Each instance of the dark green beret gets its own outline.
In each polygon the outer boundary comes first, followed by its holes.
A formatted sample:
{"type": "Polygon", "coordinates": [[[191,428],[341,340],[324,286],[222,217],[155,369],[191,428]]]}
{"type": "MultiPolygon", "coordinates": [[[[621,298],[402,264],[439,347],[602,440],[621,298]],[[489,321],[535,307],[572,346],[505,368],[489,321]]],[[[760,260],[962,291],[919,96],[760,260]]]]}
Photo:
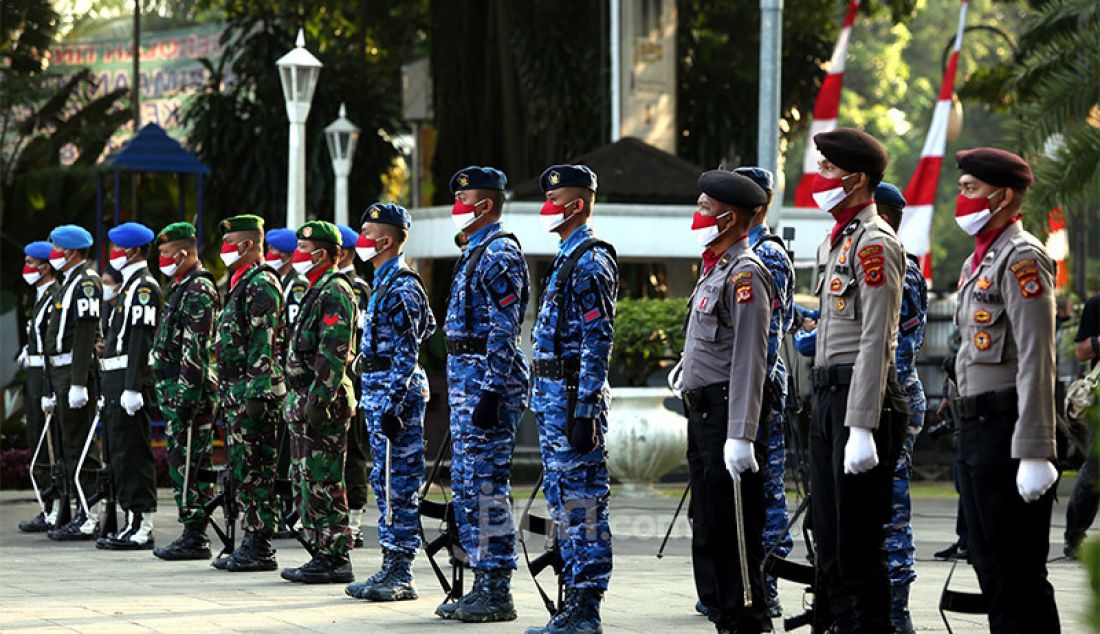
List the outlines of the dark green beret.
{"type": "Polygon", "coordinates": [[[316,220],[307,222],[297,229],[296,236],[299,240],[307,240],[331,242],[338,246],[342,246],[342,239],[340,230],[337,226],[329,222],[316,220]]]}
{"type": "Polygon", "coordinates": [[[223,235],[227,233],[241,231],[262,231],[264,224],[263,218],[252,214],[244,214],[231,217],[224,220],[219,224],[223,235]]]}
{"type": "Polygon", "coordinates": [[[165,227],[158,235],[156,241],[159,243],[166,243],[189,238],[195,237],[196,233],[196,229],[192,224],[185,222],[176,222],[165,227]]]}

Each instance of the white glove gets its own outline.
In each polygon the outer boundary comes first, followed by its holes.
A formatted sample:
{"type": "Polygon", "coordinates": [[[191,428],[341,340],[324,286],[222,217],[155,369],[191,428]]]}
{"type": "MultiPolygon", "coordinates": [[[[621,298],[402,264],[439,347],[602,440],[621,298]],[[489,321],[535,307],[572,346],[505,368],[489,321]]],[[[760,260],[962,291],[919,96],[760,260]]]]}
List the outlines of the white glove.
{"type": "Polygon", "coordinates": [[[27,348],[25,345],[21,350],[21,351],[17,358],[17,364],[20,369],[25,369],[28,358],[27,348]]]}
{"type": "Polygon", "coordinates": [[[845,446],[844,457],[844,473],[850,475],[857,475],[869,471],[878,465],[878,459],[876,445],[871,430],[858,427],[849,427],[849,438],[845,446]]]}
{"type": "Polygon", "coordinates": [[[670,371],[667,377],[667,382],[668,386],[673,392],[676,398],[682,398],[682,358],[670,371]]]}
{"type": "Polygon", "coordinates": [[[758,472],[759,468],[755,458],[753,444],[750,440],[742,439],[726,439],[724,447],[724,459],[726,467],[733,479],[739,479],[740,473],[747,471],[758,472]]]}
{"type": "Polygon", "coordinates": [[[71,409],[81,409],[86,405],[89,399],[87,388],[85,386],[71,385],[68,394],[68,401],[71,409]]]}
{"type": "Polygon", "coordinates": [[[1039,499],[1054,483],[1058,476],[1057,468],[1047,459],[1021,459],[1018,470],[1016,480],[1018,492],[1025,502],[1033,502],[1039,499]]]}
{"type": "Polygon", "coordinates": [[[144,406],[143,398],[141,392],[130,390],[125,390],[121,395],[120,400],[120,405],[131,417],[144,406]]]}
{"type": "Polygon", "coordinates": [[[53,413],[57,402],[56,395],[50,394],[51,395],[41,397],[40,404],[41,409],[44,414],[49,415],[53,413]]]}

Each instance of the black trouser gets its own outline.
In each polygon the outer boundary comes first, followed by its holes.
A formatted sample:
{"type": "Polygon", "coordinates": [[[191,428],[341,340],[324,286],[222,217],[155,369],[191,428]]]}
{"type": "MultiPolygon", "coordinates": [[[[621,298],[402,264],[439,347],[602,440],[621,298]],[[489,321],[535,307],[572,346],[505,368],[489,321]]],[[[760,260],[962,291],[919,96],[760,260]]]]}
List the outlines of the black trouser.
{"type": "MultiPolygon", "coordinates": [[[[840,632],[894,632],[890,618],[891,590],[886,554],[884,525],[888,524],[891,518],[893,474],[905,427],[904,416],[882,417],[873,435],[878,455],[878,466],[859,475],[844,474],[844,452],[850,431],[845,425],[849,385],[815,385],[813,414],[809,439],[812,502],[811,506],[813,531],[817,550],[818,593],[814,606],[827,605],[840,632]]],[[[828,623],[828,612],[817,614],[818,623],[828,623]]]]}
{"type": "Polygon", "coordinates": [[[744,593],[740,570],[735,514],[733,482],[725,466],[723,449],[727,436],[728,404],[723,398],[688,406],[688,458],[691,482],[691,500],[689,510],[692,526],[692,563],[698,595],[709,611],[708,617],[716,623],[734,628],[741,633],[771,632],[773,627],[767,613],[763,573],[763,533],[765,518],[765,507],[763,467],[766,463],[767,434],[755,443],[757,461],[762,471],[742,473],[741,482],[744,517],[745,542],[751,593],[753,605],[750,609],[743,606],[744,593]]]}
{"type": "Polygon", "coordinates": [[[982,591],[989,601],[990,632],[1020,634],[1029,633],[1058,634],[1060,628],[1053,588],[1047,579],[1046,559],[1049,547],[1049,530],[1056,485],[1035,502],[1027,503],[1019,495],[1016,484],[1019,460],[1011,458],[1012,437],[1017,416],[1014,402],[1008,401],[1003,409],[978,416],[959,416],[959,457],[961,497],[967,524],[970,561],[977,574],[982,591]]]}
{"type": "Polygon", "coordinates": [[[961,496],[960,473],[960,464],[956,451],[956,458],[952,465],[953,484],[956,492],[960,494],[957,504],[957,511],[955,528],[957,537],[956,543],[958,548],[964,549],[968,549],[967,529],[961,496]]]}
{"type": "Polygon", "coordinates": [[[1090,449],[1096,446],[1095,428],[1089,431],[1087,446],[1090,450],[1087,458],[1078,473],[1078,477],[1073,489],[1066,512],[1066,527],[1064,535],[1066,545],[1078,546],[1083,539],[1087,530],[1093,522],[1100,508],[1100,490],[1097,485],[1100,474],[1097,455],[1090,449]]]}
{"type": "MultiPolygon", "coordinates": [[[[76,468],[87,436],[95,417],[95,413],[98,396],[97,387],[92,380],[86,386],[88,393],[88,402],[78,410],[69,407],[68,395],[71,384],[71,374],[69,365],[51,369],[50,378],[57,401],[54,413],[55,422],[60,422],[61,449],[66,473],[66,486],[70,487],[71,494],[75,500],[77,493],[73,485],[76,475],[76,468]]],[[[93,446],[85,460],[80,475],[81,485],[86,494],[90,496],[96,491],[97,478],[102,464],[93,446]]]]}
{"type": "MultiPolygon", "coordinates": [[[[41,408],[41,398],[47,395],[46,379],[43,368],[26,368],[26,382],[24,388],[24,397],[26,417],[26,427],[28,448],[33,456],[41,436],[45,421],[45,415],[41,408]]],[[[42,444],[38,457],[33,466],[36,480],[40,489],[45,492],[48,486],[50,464],[48,443],[48,439],[43,439],[42,444]]],[[[50,508],[50,498],[43,497],[47,507],[50,508]]]]}
{"type": "Polygon", "coordinates": [[[149,408],[156,402],[152,388],[146,387],[141,390],[145,405],[133,415],[128,414],[119,401],[124,388],[126,369],[120,369],[101,373],[105,403],[101,416],[104,420],[112,485],[117,503],[122,510],[144,513],[154,513],[157,506],[154,456],[151,448],[149,408]]]}
{"type": "Polygon", "coordinates": [[[368,488],[369,484],[368,463],[369,438],[366,429],[365,415],[363,410],[357,407],[348,427],[345,466],[345,480],[349,510],[356,510],[364,508],[368,500],[368,488]]]}

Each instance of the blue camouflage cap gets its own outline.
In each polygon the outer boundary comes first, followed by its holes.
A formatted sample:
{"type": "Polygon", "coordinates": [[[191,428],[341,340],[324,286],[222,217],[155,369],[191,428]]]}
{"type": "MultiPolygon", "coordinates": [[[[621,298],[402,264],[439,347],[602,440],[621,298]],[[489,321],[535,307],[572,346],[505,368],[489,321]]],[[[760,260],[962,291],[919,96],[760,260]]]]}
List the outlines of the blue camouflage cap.
{"type": "Polygon", "coordinates": [[[66,249],[85,249],[91,247],[94,241],[91,234],[85,229],[77,225],[70,225],[57,226],[50,234],[50,241],[59,248],[66,249]]]}
{"type": "Polygon", "coordinates": [[[42,241],[36,241],[30,243],[25,246],[24,251],[25,255],[39,260],[46,261],[50,260],[50,254],[54,246],[50,242],[42,241]]]}
{"type": "Polygon", "coordinates": [[[297,239],[295,231],[287,228],[276,228],[265,233],[265,241],[267,245],[283,253],[289,254],[296,250],[297,246],[297,239]]]}
{"type": "Polygon", "coordinates": [[[895,185],[883,182],[876,187],[874,198],[875,202],[901,209],[905,209],[907,202],[902,193],[895,185]]]}
{"type": "Polygon", "coordinates": [[[354,249],[358,239],[359,233],[347,225],[341,224],[336,224],[342,238],[342,248],[347,249],[354,249]]]}
{"type": "Polygon", "coordinates": [[[451,193],[471,189],[499,190],[503,191],[507,184],[507,178],[503,172],[495,168],[487,166],[469,166],[457,171],[451,178],[449,184],[451,193]]]}
{"type": "Polygon", "coordinates": [[[755,165],[750,167],[739,167],[733,170],[733,172],[747,177],[751,179],[758,185],[767,192],[774,192],[775,179],[774,174],[769,170],[755,165]]]}
{"type": "Polygon", "coordinates": [[[539,183],[542,190],[546,192],[563,187],[579,187],[597,191],[597,175],[589,167],[582,165],[553,165],[545,170],[540,176],[539,183]]]}
{"type": "Polygon", "coordinates": [[[112,243],[122,248],[132,248],[141,247],[149,244],[154,240],[155,236],[154,232],[148,227],[142,224],[134,222],[127,222],[111,228],[108,232],[108,237],[112,243]]]}
{"type": "Polygon", "coordinates": [[[373,203],[363,214],[361,218],[361,224],[369,222],[387,224],[403,229],[408,230],[411,226],[411,216],[405,207],[392,203],[385,204],[381,203],[373,203]]]}

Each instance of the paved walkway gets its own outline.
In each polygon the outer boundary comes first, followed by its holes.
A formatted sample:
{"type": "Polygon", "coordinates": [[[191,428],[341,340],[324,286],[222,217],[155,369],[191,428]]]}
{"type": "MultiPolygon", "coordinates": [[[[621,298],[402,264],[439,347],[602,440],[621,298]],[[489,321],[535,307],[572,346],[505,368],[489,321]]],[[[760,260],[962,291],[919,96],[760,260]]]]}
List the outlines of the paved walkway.
{"type": "MultiPolygon", "coordinates": [[[[159,632],[180,633],[210,631],[437,632],[445,630],[519,632],[529,625],[543,624],[547,617],[525,568],[516,573],[514,585],[519,621],[475,627],[439,620],[431,613],[442,596],[426,560],[418,556],[415,571],[422,599],[392,604],[374,604],[345,597],[341,586],[308,586],[285,582],[275,573],[229,573],[216,571],[202,562],[163,562],[146,551],[124,553],[96,550],[91,543],[54,543],[42,536],[21,534],[15,528],[18,521],[32,516],[37,509],[29,492],[3,492],[0,501],[0,631],[159,632]]],[[[616,494],[612,503],[612,529],[615,536],[615,571],[603,611],[606,632],[714,631],[706,619],[695,614],[687,523],[681,515],[663,560],[654,557],[681,491],[669,488],[660,495],[633,499],[616,494]]],[[[918,540],[918,580],[912,590],[913,619],[920,632],[946,631],[936,608],[950,564],[931,560],[931,554],[953,541],[955,499],[932,491],[915,501],[914,526],[918,540]]],[[[1062,559],[1049,565],[1065,633],[1084,633],[1088,590],[1082,565],[1062,559]]],[[[157,538],[165,544],[178,534],[168,490],[161,490],[161,512],[156,516],[157,538]]],[[[1051,534],[1052,556],[1059,554],[1070,482],[1063,482],[1051,534]]],[[[360,579],[371,575],[379,565],[377,551],[371,546],[353,553],[353,564],[360,579]]],[[[280,566],[299,565],[309,558],[294,541],[278,541],[280,566]]],[[[801,611],[801,587],[781,581],[781,599],[788,616],[801,611]]],[[[959,615],[952,618],[954,632],[985,632],[985,619],[959,615]]],[[[955,589],[977,588],[971,569],[960,566],[952,583],[955,589]]],[[[367,533],[375,544],[373,528],[367,533]]]]}

